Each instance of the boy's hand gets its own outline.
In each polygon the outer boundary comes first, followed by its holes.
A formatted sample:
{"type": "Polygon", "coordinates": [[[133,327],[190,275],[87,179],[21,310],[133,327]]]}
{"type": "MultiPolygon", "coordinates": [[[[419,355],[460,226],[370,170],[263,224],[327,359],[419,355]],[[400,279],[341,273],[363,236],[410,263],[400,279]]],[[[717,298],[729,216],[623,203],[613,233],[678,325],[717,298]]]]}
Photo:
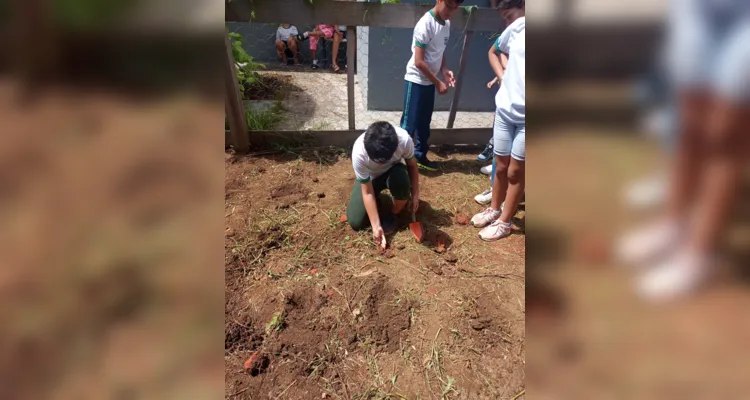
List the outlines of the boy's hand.
{"type": "Polygon", "coordinates": [[[449,70],[445,69],[442,72],[444,80],[450,88],[451,87],[455,87],[455,78],[453,72],[449,70]]]}
{"type": "Polygon", "coordinates": [[[498,78],[496,77],[487,84],[488,89],[490,89],[498,82],[498,78]]]}
{"type": "Polygon", "coordinates": [[[387,246],[386,237],[384,233],[383,228],[380,226],[376,226],[378,227],[373,227],[372,234],[373,232],[373,237],[376,243],[379,244],[382,250],[385,250],[387,246]]]}
{"type": "Polygon", "coordinates": [[[413,194],[411,199],[412,205],[412,212],[415,213],[418,211],[419,207],[419,194],[418,192],[413,194]]]}
{"type": "Polygon", "coordinates": [[[438,84],[436,87],[437,90],[440,95],[442,95],[446,93],[448,89],[445,83],[441,81],[440,80],[438,84]]]}

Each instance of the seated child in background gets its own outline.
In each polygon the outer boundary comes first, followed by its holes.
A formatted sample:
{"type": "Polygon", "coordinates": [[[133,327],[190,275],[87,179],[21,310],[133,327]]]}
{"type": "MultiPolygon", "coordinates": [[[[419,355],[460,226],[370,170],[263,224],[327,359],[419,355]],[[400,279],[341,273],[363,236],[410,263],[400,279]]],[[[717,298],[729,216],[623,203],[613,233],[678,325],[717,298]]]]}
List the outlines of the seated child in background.
{"type": "Polygon", "coordinates": [[[292,57],[296,66],[300,64],[298,56],[297,39],[298,31],[295,26],[288,24],[282,24],[277,28],[275,45],[278,57],[281,59],[283,65],[288,65],[288,57],[292,57]]]}
{"type": "Polygon", "coordinates": [[[361,230],[371,226],[374,240],[385,250],[386,244],[385,235],[396,230],[396,215],[400,213],[411,199],[410,212],[417,211],[419,203],[419,175],[418,168],[414,155],[414,144],[407,131],[382,121],[371,124],[367,129],[355,142],[352,152],[352,162],[356,179],[347,209],[348,222],[355,231],[361,230]],[[389,210],[379,210],[379,193],[387,188],[393,198],[393,207],[389,210]]]}
{"type": "Polygon", "coordinates": [[[317,55],[318,42],[320,38],[333,39],[332,54],[332,61],[331,65],[335,73],[339,71],[339,67],[336,61],[338,57],[338,49],[344,35],[339,31],[339,27],[334,25],[319,24],[311,31],[305,32],[297,37],[301,40],[305,40],[310,38],[310,49],[312,54],[313,62],[312,69],[319,69],[317,55]]]}

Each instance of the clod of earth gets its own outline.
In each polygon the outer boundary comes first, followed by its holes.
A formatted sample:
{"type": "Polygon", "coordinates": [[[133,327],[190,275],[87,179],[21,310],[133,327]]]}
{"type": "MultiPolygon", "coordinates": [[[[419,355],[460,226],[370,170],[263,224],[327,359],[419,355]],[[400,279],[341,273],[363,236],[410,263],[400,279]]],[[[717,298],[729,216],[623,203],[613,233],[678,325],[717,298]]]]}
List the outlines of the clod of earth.
{"type": "Polygon", "coordinates": [[[261,173],[267,172],[266,171],[266,169],[262,167],[260,167],[259,169],[258,167],[258,172],[261,173]]]}
{"type": "Polygon", "coordinates": [[[267,355],[258,353],[256,350],[245,362],[244,365],[245,370],[252,376],[256,376],[264,372],[268,367],[270,363],[270,360],[267,355]]]}
{"type": "Polygon", "coordinates": [[[442,269],[440,265],[436,263],[432,263],[427,266],[427,268],[437,275],[442,275],[443,273],[442,269]]]}
{"type": "Polygon", "coordinates": [[[323,199],[321,198],[325,198],[326,194],[325,196],[325,193],[319,192],[321,193],[317,193],[317,197],[323,199]]]}
{"type": "Polygon", "coordinates": [[[343,223],[348,221],[348,217],[344,214],[345,215],[341,215],[339,219],[339,222],[343,223]]]}
{"type": "Polygon", "coordinates": [[[453,253],[452,252],[448,252],[443,256],[444,260],[448,262],[453,264],[457,262],[458,261],[458,257],[453,253]]]}
{"type": "Polygon", "coordinates": [[[225,237],[229,237],[234,236],[234,232],[233,228],[229,227],[227,227],[225,231],[225,237]]]}
{"type": "Polygon", "coordinates": [[[314,183],[318,183],[319,181],[319,179],[317,178],[313,178],[312,181],[314,183]]]}
{"type": "Polygon", "coordinates": [[[460,225],[468,225],[470,220],[469,219],[467,215],[462,214],[458,214],[456,217],[456,223],[460,225]]]}
{"type": "Polygon", "coordinates": [[[406,246],[402,243],[400,243],[396,245],[396,249],[399,250],[404,250],[406,246]]]}
{"type": "Polygon", "coordinates": [[[491,323],[491,319],[487,318],[478,318],[480,319],[475,319],[470,321],[470,326],[475,330],[482,330],[488,328],[491,323]]]}

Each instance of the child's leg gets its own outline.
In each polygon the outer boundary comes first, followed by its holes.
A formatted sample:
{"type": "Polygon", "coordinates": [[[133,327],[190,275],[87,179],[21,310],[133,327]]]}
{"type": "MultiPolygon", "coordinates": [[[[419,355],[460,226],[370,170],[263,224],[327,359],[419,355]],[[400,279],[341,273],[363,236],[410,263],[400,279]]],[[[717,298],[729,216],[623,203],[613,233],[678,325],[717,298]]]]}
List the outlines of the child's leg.
{"type": "Polygon", "coordinates": [[[420,85],[405,80],[404,97],[404,102],[403,111],[400,123],[401,128],[407,131],[412,138],[415,145],[415,157],[418,158],[423,156],[418,145],[419,138],[417,133],[418,127],[418,122],[420,99],[420,85]]]}
{"type": "Polygon", "coordinates": [[[434,107],[436,89],[433,84],[428,86],[420,86],[420,92],[419,119],[417,129],[421,157],[416,157],[422,161],[427,158],[427,154],[429,149],[430,128],[434,107]]]}
{"type": "Polygon", "coordinates": [[[290,36],[287,42],[288,47],[290,51],[291,51],[293,55],[293,59],[295,64],[299,64],[299,53],[297,45],[297,41],[295,37],[291,36],[290,36]]]}
{"type": "MultiPolygon", "coordinates": [[[[349,224],[353,230],[357,231],[365,229],[370,226],[370,221],[363,201],[362,184],[355,181],[347,208],[347,219],[349,224]]],[[[385,186],[385,181],[384,177],[378,177],[378,179],[372,181],[376,199],[385,186]]]]}
{"type": "Polygon", "coordinates": [[[335,72],[339,72],[338,59],[339,46],[343,36],[341,32],[333,34],[332,57],[331,65],[332,65],[335,72]]]}
{"type": "Polygon", "coordinates": [[[500,220],[506,223],[510,223],[522,198],[525,188],[525,126],[519,126],[513,141],[510,163],[507,174],[508,184],[508,188],[500,220]]]}
{"type": "Polygon", "coordinates": [[[313,65],[314,67],[317,66],[318,62],[317,55],[317,50],[319,39],[317,36],[312,36],[312,34],[309,40],[310,40],[310,47],[313,65]]]}
{"type": "Polygon", "coordinates": [[[513,144],[513,140],[516,132],[516,126],[506,121],[502,116],[498,114],[495,119],[495,124],[493,133],[494,143],[494,159],[495,169],[491,208],[496,211],[499,211],[505,199],[508,186],[508,171],[513,144]]]}
{"type": "Polygon", "coordinates": [[[284,63],[288,62],[285,53],[285,46],[282,40],[276,40],[275,44],[277,55],[282,61],[284,63]]]}
{"type": "Polygon", "coordinates": [[[410,198],[411,191],[410,184],[410,178],[406,166],[400,163],[395,165],[389,170],[386,184],[393,198],[393,202],[392,213],[396,215],[402,211],[410,198]]]}

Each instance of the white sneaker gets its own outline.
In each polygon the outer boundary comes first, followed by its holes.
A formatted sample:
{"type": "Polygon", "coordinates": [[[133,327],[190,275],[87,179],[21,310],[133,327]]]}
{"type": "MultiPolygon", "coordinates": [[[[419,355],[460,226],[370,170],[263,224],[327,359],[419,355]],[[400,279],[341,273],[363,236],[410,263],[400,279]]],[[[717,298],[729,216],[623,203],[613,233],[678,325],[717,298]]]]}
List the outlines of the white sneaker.
{"type": "Polygon", "coordinates": [[[492,164],[485,166],[480,169],[480,172],[485,175],[490,175],[492,171],[492,164]]]}
{"type": "Polygon", "coordinates": [[[658,174],[636,182],[627,187],[624,194],[627,202],[631,207],[638,209],[648,209],[658,207],[664,203],[668,194],[668,178],[663,174],[658,174]]]}
{"type": "Polygon", "coordinates": [[[706,281],[711,264],[708,257],[683,252],[672,257],[665,262],[655,267],[640,277],[637,287],[638,292],[642,297],[654,301],[666,301],[676,299],[693,291],[706,281]]]}
{"type": "Polygon", "coordinates": [[[474,199],[478,204],[483,205],[488,205],[491,203],[492,199],[492,188],[491,188],[487,190],[486,190],[482,193],[475,196],[474,199]]]}
{"type": "Polygon", "coordinates": [[[492,223],[500,217],[501,213],[500,211],[496,211],[489,207],[482,212],[477,214],[471,219],[471,223],[474,227],[483,228],[492,223]]]}
{"type": "Polygon", "coordinates": [[[478,235],[481,240],[488,241],[494,241],[509,236],[511,233],[511,224],[503,222],[499,218],[491,224],[480,231],[478,235]]]}
{"type": "Polygon", "coordinates": [[[617,259],[626,264],[641,264],[653,261],[658,257],[668,254],[671,251],[677,246],[681,238],[680,225],[670,221],[661,221],[643,229],[632,232],[620,239],[616,246],[617,259]]]}

